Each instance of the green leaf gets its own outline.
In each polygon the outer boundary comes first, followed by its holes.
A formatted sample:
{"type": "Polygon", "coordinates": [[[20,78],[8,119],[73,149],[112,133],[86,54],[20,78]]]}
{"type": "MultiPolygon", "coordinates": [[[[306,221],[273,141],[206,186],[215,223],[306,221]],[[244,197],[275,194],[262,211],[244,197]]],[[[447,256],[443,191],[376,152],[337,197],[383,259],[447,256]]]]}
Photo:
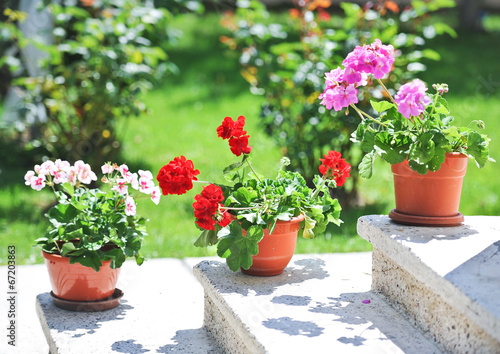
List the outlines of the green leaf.
{"type": "Polygon", "coordinates": [[[303,238],[308,239],[312,239],[316,237],[316,236],[313,230],[316,224],[316,221],[307,213],[305,213],[304,225],[302,235],[303,238]]]}
{"type": "Polygon", "coordinates": [[[258,244],[264,236],[262,228],[258,226],[253,226],[248,229],[246,237],[243,235],[243,231],[240,224],[237,222],[232,222],[229,226],[229,228],[222,229],[218,236],[222,236],[218,244],[217,253],[220,257],[225,258],[228,266],[231,270],[235,272],[241,268],[248,269],[253,264],[252,255],[258,255],[258,244]]]}
{"type": "Polygon", "coordinates": [[[70,253],[76,250],[76,249],[75,245],[71,242],[67,242],[62,246],[61,251],[61,255],[63,256],[67,256],[69,252],[70,253]]]}
{"type": "Polygon", "coordinates": [[[373,109],[374,109],[379,113],[381,113],[392,108],[396,106],[392,103],[388,101],[382,100],[384,101],[376,101],[370,100],[370,103],[373,109]]]}
{"type": "Polygon", "coordinates": [[[433,140],[433,134],[430,132],[426,132],[420,136],[418,141],[410,147],[409,158],[414,160],[420,164],[425,164],[433,158],[435,151],[435,144],[433,140]]]}
{"type": "Polygon", "coordinates": [[[488,139],[483,135],[475,131],[471,131],[467,137],[467,147],[466,154],[472,157],[475,161],[478,167],[480,168],[484,167],[485,163],[489,160],[489,156],[488,139]]]}
{"type": "Polygon", "coordinates": [[[375,156],[374,152],[372,152],[364,155],[359,165],[358,166],[360,176],[367,179],[371,178],[373,174],[373,166],[375,158],[375,156]]]}
{"type": "Polygon", "coordinates": [[[124,253],[123,252],[120,248],[112,248],[104,253],[104,255],[103,259],[106,260],[111,260],[111,264],[110,265],[112,269],[120,268],[124,262],[126,258],[124,253]]]}
{"type": "Polygon", "coordinates": [[[431,49],[427,49],[429,48],[422,50],[422,57],[432,60],[439,61],[441,60],[441,57],[439,53],[431,49]]]}
{"type": "Polygon", "coordinates": [[[102,265],[102,262],[100,258],[96,252],[92,251],[91,252],[87,252],[82,255],[78,256],[70,256],[69,259],[70,264],[80,263],[84,266],[93,268],[97,273],[102,265]]]}
{"type": "Polygon", "coordinates": [[[367,129],[364,133],[361,143],[361,147],[364,152],[368,152],[373,151],[375,143],[376,132],[373,131],[369,129],[367,129]]]}
{"type": "Polygon", "coordinates": [[[78,214],[80,212],[71,204],[61,204],[61,203],[51,208],[48,213],[49,218],[56,220],[57,222],[64,223],[68,223],[74,219],[78,214]]]}
{"type": "Polygon", "coordinates": [[[227,174],[233,171],[240,169],[245,163],[248,158],[249,158],[248,155],[244,154],[242,160],[239,162],[234,163],[228,166],[223,170],[223,174],[227,174]]]}
{"type": "Polygon", "coordinates": [[[258,192],[244,187],[239,187],[233,194],[233,198],[240,204],[244,206],[247,206],[251,204],[253,200],[255,200],[258,196],[258,192]]]}
{"type": "Polygon", "coordinates": [[[439,23],[435,23],[433,26],[436,32],[436,34],[440,35],[446,33],[452,37],[453,38],[457,38],[458,36],[456,32],[452,27],[447,24],[443,22],[437,22],[439,23]]]}
{"type": "Polygon", "coordinates": [[[216,225],[214,230],[203,230],[198,238],[194,243],[194,246],[199,247],[205,247],[215,245],[218,241],[217,233],[220,231],[220,226],[216,225]]]}
{"type": "Polygon", "coordinates": [[[403,136],[392,136],[386,131],[377,134],[375,138],[375,144],[380,150],[380,156],[386,161],[391,164],[394,164],[402,162],[406,159],[406,154],[405,152],[408,146],[407,137],[403,136]]]}

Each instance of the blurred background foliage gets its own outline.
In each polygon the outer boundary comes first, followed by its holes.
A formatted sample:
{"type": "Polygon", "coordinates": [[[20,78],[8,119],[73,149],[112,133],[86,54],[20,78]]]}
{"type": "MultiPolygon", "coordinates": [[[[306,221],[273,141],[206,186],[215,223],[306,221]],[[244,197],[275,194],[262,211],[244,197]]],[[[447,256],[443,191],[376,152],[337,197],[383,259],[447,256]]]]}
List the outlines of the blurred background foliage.
{"type": "MultiPolygon", "coordinates": [[[[63,14],[54,23],[54,43],[39,46],[50,54],[40,66],[46,73],[33,77],[23,65],[18,42],[37,40],[32,37],[25,39],[17,29],[21,19],[2,13],[0,43],[2,95],[10,88],[23,91],[24,99],[18,108],[34,103],[45,111],[47,120],[41,125],[38,117],[29,121],[21,108],[20,120],[9,123],[2,120],[0,131],[0,249],[6,250],[8,244],[16,244],[19,264],[43,261],[32,243],[47,227],[43,214],[54,201],[50,193],[36,192],[23,184],[24,172],[43,159],[67,156],[74,161],[78,143],[105,141],[111,154],[106,156],[104,146],[97,144],[95,164],[102,158],[128,163],[132,169],[151,169],[154,175],[168,161],[181,154],[193,160],[201,179],[222,183],[220,171],[234,159],[224,144],[214,143],[215,130],[225,116],[246,116],[254,163],[257,169],[273,177],[281,156],[286,153],[304,173],[315,173],[318,158],[325,150],[342,148],[356,171],[357,148],[349,145],[349,128],[355,123],[350,116],[322,113],[317,101],[323,74],[338,65],[341,58],[358,43],[370,42],[383,35],[400,50],[399,61],[410,73],[396,72],[387,79],[395,84],[417,75],[428,83],[445,82],[451,86],[447,99],[458,122],[469,122],[472,117],[486,121],[486,134],[492,138],[491,155],[499,160],[500,70],[495,48],[500,44],[500,16],[492,11],[480,13],[481,31],[461,28],[460,9],[439,1],[414,1],[418,8],[394,7],[390,1],[373,2],[370,6],[345,5],[328,7],[326,1],[311,0],[270,9],[251,1],[240,3],[222,1],[136,0],[95,1],[95,8],[88,9],[82,1],[68,1],[68,8],[53,9],[63,14]],[[138,3],[130,22],[119,16],[108,18],[101,16],[108,6],[119,3],[138,3]],[[71,143],[57,131],[58,119],[83,131],[93,126],[94,135],[73,134],[71,143]],[[158,15],[153,26],[139,9],[154,5],[158,15]],[[137,35],[121,44],[120,35],[129,31],[137,35]],[[109,58],[110,50],[119,53],[114,61],[109,58]],[[62,111],[50,117],[53,105],[62,111]],[[97,44],[95,38],[80,39],[105,34],[97,44]],[[91,109],[94,114],[86,114],[85,104],[91,109]],[[131,67],[145,69],[130,72],[131,67]],[[210,160],[205,156],[219,156],[210,160]]],[[[378,165],[371,180],[356,179],[348,189],[349,195],[338,196],[344,206],[342,227],[333,227],[315,240],[299,240],[296,252],[345,252],[370,250],[372,246],[356,235],[356,220],[361,215],[377,213],[386,214],[394,207],[392,177],[388,166],[378,165]]],[[[138,205],[139,213],[150,218],[144,251],[147,257],[180,257],[213,255],[215,250],[192,247],[196,236],[191,207],[198,189],[183,196],[164,197],[159,205],[138,205]]],[[[460,210],[467,215],[500,215],[500,167],[497,162],[480,170],[471,164],[465,179],[460,210]]],[[[0,251],[0,263],[4,264],[6,253],[0,251]]],[[[0,114],[8,108],[0,103],[0,114]]]]}

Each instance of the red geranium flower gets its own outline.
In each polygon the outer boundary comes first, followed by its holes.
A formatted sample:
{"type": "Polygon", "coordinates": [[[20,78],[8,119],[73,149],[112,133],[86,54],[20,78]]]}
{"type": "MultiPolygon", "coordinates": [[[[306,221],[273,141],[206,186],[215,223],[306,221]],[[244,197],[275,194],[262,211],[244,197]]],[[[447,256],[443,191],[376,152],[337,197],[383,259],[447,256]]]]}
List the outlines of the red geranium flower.
{"type": "Polygon", "coordinates": [[[195,176],[199,174],[199,170],[195,170],[192,160],[186,160],[185,156],[180,156],[171,161],[166,165],[161,168],[157,176],[157,179],[162,190],[163,195],[174,194],[180,195],[185,193],[193,187],[192,181],[198,180],[195,176]]]}
{"type": "Polygon", "coordinates": [[[324,155],[324,159],[318,159],[323,162],[319,169],[320,173],[327,179],[331,179],[335,180],[338,187],[342,186],[350,175],[351,166],[346,161],[339,152],[335,151],[330,151],[324,155]]]}
{"type": "Polygon", "coordinates": [[[195,196],[195,203],[193,203],[194,213],[196,218],[212,218],[212,216],[214,216],[218,209],[218,203],[216,202],[211,201],[200,194],[199,194],[195,196]]]}
{"type": "Polygon", "coordinates": [[[230,149],[234,155],[239,156],[243,153],[248,155],[251,151],[252,146],[248,146],[248,143],[249,135],[245,135],[238,137],[234,137],[229,140],[230,149]]]}
{"type": "Polygon", "coordinates": [[[223,193],[222,189],[218,186],[213,184],[207,185],[209,186],[204,187],[201,193],[201,196],[211,201],[216,202],[218,203],[223,201],[224,199],[223,193]]]}
{"type": "Polygon", "coordinates": [[[222,219],[218,222],[221,227],[225,227],[231,223],[232,221],[233,220],[231,215],[228,211],[224,211],[224,212],[222,215],[222,219]]]}
{"type": "Polygon", "coordinates": [[[215,230],[214,226],[216,223],[216,221],[211,218],[201,218],[196,220],[196,224],[201,228],[207,230],[215,230]]]}
{"type": "Polygon", "coordinates": [[[208,199],[200,194],[195,196],[195,203],[193,203],[194,213],[196,219],[196,223],[202,228],[208,230],[214,230],[215,220],[215,216],[219,208],[219,203],[208,199]]]}
{"type": "Polygon", "coordinates": [[[195,196],[195,203],[193,203],[194,212],[197,224],[200,227],[207,230],[215,230],[214,226],[217,222],[222,227],[227,226],[232,221],[231,216],[227,211],[222,212],[220,208],[224,206],[220,202],[224,200],[222,189],[214,184],[207,185],[209,186],[204,187],[201,193],[195,196]]]}
{"type": "Polygon", "coordinates": [[[247,133],[243,129],[245,122],[245,116],[239,116],[236,122],[230,117],[225,117],[221,125],[217,129],[218,137],[225,139],[229,139],[233,137],[238,137],[247,133]]]}

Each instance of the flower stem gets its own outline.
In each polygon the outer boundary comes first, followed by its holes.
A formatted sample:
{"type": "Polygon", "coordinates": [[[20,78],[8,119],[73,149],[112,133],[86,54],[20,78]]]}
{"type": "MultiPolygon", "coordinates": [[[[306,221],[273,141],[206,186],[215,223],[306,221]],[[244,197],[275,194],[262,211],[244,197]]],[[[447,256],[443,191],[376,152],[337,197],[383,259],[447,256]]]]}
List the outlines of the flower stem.
{"type": "Polygon", "coordinates": [[[435,96],[434,102],[430,113],[429,116],[430,118],[434,112],[437,102],[439,95],[440,94],[436,93],[435,96]]]}
{"type": "Polygon", "coordinates": [[[318,196],[320,191],[324,186],[327,180],[321,179],[321,183],[318,187],[317,185],[316,188],[311,198],[310,202],[313,203],[318,196]]]}
{"type": "Polygon", "coordinates": [[[394,99],[386,87],[380,79],[377,79],[377,80],[384,90],[389,97],[392,102],[396,105],[397,105],[394,99]]]}
{"type": "Polygon", "coordinates": [[[363,119],[362,115],[370,119],[378,124],[379,124],[385,127],[389,127],[388,126],[375,118],[371,116],[359,109],[353,104],[349,105],[354,108],[361,117],[363,119]]]}
{"type": "Polygon", "coordinates": [[[223,206],[222,208],[221,206],[221,209],[228,210],[246,210],[259,209],[260,207],[261,206],[257,207],[258,206],[250,207],[227,207],[223,206]]]}
{"type": "Polygon", "coordinates": [[[211,184],[211,182],[196,180],[192,180],[192,182],[204,184],[211,184]]]}
{"type": "Polygon", "coordinates": [[[262,182],[261,178],[260,178],[256,172],[248,159],[246,161],[251,170],[259,182],[262,182]]]}

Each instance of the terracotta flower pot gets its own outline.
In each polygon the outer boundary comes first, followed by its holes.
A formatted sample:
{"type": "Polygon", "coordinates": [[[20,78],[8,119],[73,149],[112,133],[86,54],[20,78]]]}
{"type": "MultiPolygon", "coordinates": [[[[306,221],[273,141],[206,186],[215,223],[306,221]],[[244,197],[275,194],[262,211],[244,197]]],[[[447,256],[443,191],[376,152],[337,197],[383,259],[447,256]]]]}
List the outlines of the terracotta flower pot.
{"type": "Polygon", "coordinates": [[[393,220],[404,224],[417,225],[444,226],[451,226],[459,224],[463,221],[463,215],[458,212],[463,181],[467,169],[468,157],[460,153],[447,153],[445,161],[439,170],[422,175],[410,169],[407,161],[391,166],[394,178],[396,209],[389,215],[393,220]]]}
{"type": "Polygon", "coordinates": [[[269,234],[268,229],[264,230],[264,237],[259,243],[259,253],[253,257],[253,264],[248,270],[242,269],[242,273],[261,276],[272,276],[281,274],[292,258],[295,251],[298,232],[300,228],[300,223],[304,218],[303,214],[293,218],[289,221],[277,221],[276,226],[272,234],[269,234]]]}
{"type": "Polygon", "coordinates": [[[89,268],[77,263],[73,264],[69,264],[69,258],[54,254],[52,254],[42,251],[48,271],[53,293],[59,298],[72,301],[99,301],[111,297],[114,293],[120,270],[120,268],[113,270],[110,266],[111,261],[104,262],[98,273],[93,268],[89,268]]]}

